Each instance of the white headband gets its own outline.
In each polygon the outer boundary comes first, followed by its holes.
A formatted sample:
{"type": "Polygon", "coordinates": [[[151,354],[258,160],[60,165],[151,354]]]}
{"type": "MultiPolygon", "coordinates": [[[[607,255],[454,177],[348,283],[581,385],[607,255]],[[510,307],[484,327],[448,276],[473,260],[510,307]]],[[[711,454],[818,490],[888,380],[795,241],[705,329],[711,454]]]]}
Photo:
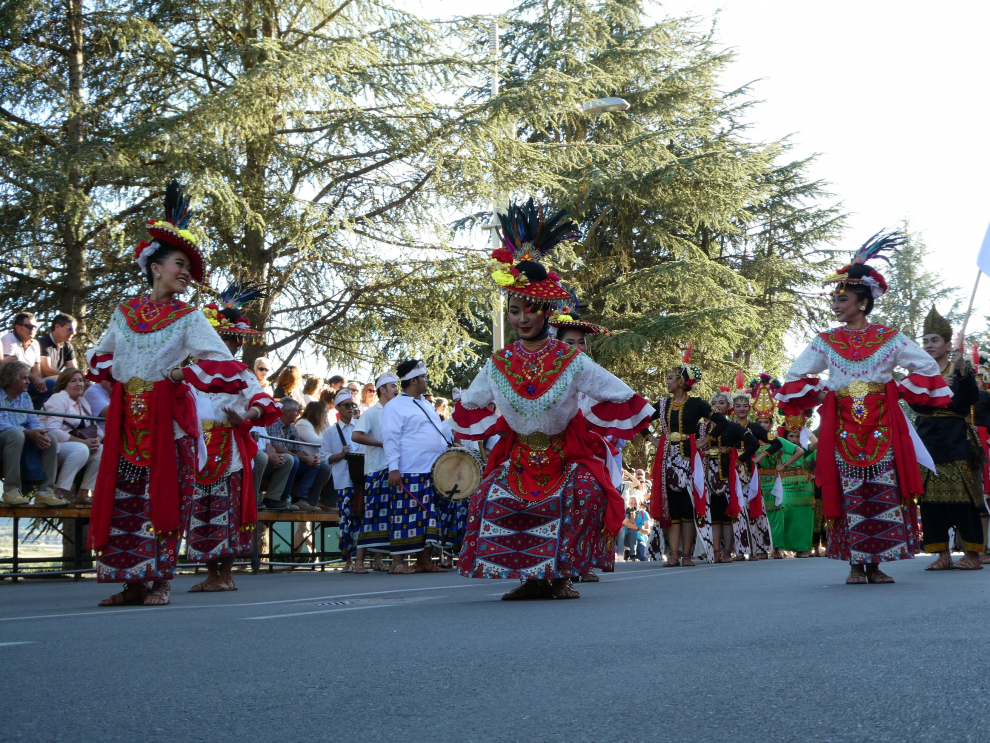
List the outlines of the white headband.
{"type": "Polygon", "coordinates": [[[425,365],[423,361],[419,361],[419,363],[409,372],[403,376],[402,375],[401,381],[408,381],[420,376],[426,375],[427,373],[425,365]]]}
{"type": "Polygon", "coordinates": [[[335,406],[342,402],[349,401],[353,401],[353,393],[350,389],[345,387],[339,390],[336,395],[334,401],[335,406]]]}
{"type": "Polygon", "coordinates": [[[376,390],[389,383],[398,383],[398,378],[390,371],[384,373],[375,380],[375,388],[376,390]]]}
{"type": "Polygon", "coordinates": [[[462,398],[463,392],[461,388],[453,388],[452,393],[452,400],[456,402],[462,398]]]}

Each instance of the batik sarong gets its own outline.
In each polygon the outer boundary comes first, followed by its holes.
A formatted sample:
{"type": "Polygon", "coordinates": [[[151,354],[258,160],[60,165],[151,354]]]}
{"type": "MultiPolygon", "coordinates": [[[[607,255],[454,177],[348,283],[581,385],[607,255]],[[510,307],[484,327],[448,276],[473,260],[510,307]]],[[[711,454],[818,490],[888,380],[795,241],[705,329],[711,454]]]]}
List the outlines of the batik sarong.
{"type": "Polygon", "coordinates": [[[152,526],[149,492],[149,466],[136,466],[120,456],[109,539],[97,560],[97,578],[100,583],[120,583],[161,580],[171,580],[178,561],[178,550],[180,538],[188,523],[190,503],[194,493],[196,468],[196,441],[190,436],[175,441],[180,501],[180,531],[168,534],[156,534],[152,526]]]}
{"type": "Polygon", "coordinates": [[[905,507],[902,501],[892,454],[888,453],[878,462],[868,467],[853,467],[837,456],[837,461],[843,494],[843,517],[830,524],[828,540],[828,554],[830,558],[848,561],[856,565],[871,564],[902,559],[912,559],[918,550],[918,521],[917,506],[913,503],[905,507]]]}
{"type": "Polygon", "coordinates": [[[355,552],[357,547],[363,519],[352,512],[352,501],[354,493],[354,487],[336,488],[338,506],[339,522],[339,545],[341,553],[346,557],[351,557],[355,552]]]}
{"type": "Polygon", "coordinates": [[[243,490],[243,470],[225,475],[212,484],[197,483],[191,500],[189,528],[187,539],[187,560],[198,563],[251,553],[252,548],[253,530],[242,528],[241,517],[243,490]]]}
{"type": "MultiPolygon", "coordinates": [[[[768,554],[772,549],[772,541],[769,522],[765,514],[754,517],[750,514],[749,504],[747,504],[733,523],[733,531],[735,543],[735,550],[737,554],[749,555],[768,554]]],[[[739,485],[744,494],[748,493],[750,484],[750,476],[749,471],[739,473],[739,485]]],[[[759,477],[758,473],[752,476],[759,477]]]]}
{"type": "Polygon", "coordinates": [[[500,467],[489,475],[470,499],[466,533],[458,569],[463,577],[501,579],[554,579],[589,575],[592,565],[610,573],[614,570],[613,538],[603,528],[606,505],[605,492],[584,465],[572,464],[562,489],[538,501],[525,500],[512,492],[507,481],[508,466],[500,467]]]}
{"type": "Polygon", "coordinates": [[[439,519],[441,547],[444,551],[455,556],[459,554],[463,544],[469,505],[469,499],[453,501],[441,496],[437,498],[437,508],[439,519]]]}
{"type": "Polygon", "coordinates": [[[366,549],[372,552],[386,552],[390,551],[391,533],[390,509],[391,493],[387,483],[388,475],[387,470],[381,470],[374,473],[365,475],[365,504],[364,518],[357,540],[357,547],[366,549]]]}
{"type": "Polygon", "coordinates": [[[440,546],[440,533],[438,513],[430,473],[402,474],[402,487],[391,489],[390,509],[391,523],[390,552],[394,555],[408,554],[419,552],[430,546],[440,546]]]}

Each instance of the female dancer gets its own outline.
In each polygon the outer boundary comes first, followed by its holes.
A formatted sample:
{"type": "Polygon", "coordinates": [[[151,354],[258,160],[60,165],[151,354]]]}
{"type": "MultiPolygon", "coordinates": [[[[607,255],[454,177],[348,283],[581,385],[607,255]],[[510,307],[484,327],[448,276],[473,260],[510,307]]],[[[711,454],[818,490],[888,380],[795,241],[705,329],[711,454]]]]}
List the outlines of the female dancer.
{"type": "Polygon", "coordinates": [[[697,440],[698,423],[705,417],[715,425],[707,431],[709,437],[722,437],[728,424],[726,417],[701,398],[689,396],[689,391],[703,376],[702,369],[690,362],[690,347],[684,354],[684,363],[668,372],[665,384],[672,397],[658,399],[652,419],[660,421],[660,435],[651,437],[657,451],[652,470],[652,489],[649,513],[654,522],[650,548],[654,555],[666,543],[666,567],[693,566],[692,553],[694,542],[695,504],[704,499],[704,472],[699,451],[707,442],[697,440]],[[662,536],[666,528],[666,540],[662,536]]]}
{"type": "MultiPolygon", "coordinates": [[[[783,550],[802,552],[810,549],[811,521],[805,534],[804,524],[794,513],[805,509],[808,517],[813,516],[813,494],[810,488],[810,481],[802,468],[805,450],[797,444],[803,422],[803,417],[798,430],[791,435],[784,427],[780,427],[769,445],[762,445],[754,460],[759,469],[765,510],[771,531],[774,560],[783,558],[783,550]],[[807,500],[803,499],[804,485],[809,486],[807,500]],[[776,484],[779,477],[781,481],[779,489],[776,484]]],[[[768,431],[772,420],[768,418],[759,418],[758,423],[768,431]]]]}
{"type": "MultiPolygon", "coordinates": [[[[170,583],[178,557],[178,543],[188,519],[190,500],[194,492],[196,473],[205,462],[205,451],[191,387],[204,392],[239,392],[255,379],[245,365],[235,360],[201,311],[174,298],[186,291],[191,280],[204,281],[203,259],[192,233],[185,229],[191,216],[178,181],[171,181],[165,196],[166,217],[147,226],[153,242],[139,244],[135,258],[151,289],[150,294],[125,301],[114,313],[105,335],[88,355],[90,379],[114,382],[106,422],[107,433],[94,495],[88,546],[97,552],[98,581],[124,583],[124,590],[100,605],[136,604],[165,605],[170,601],[170,583]],[[197,365],[180,366],[190,355],[200,360],[197,365]],[[150,591],[145,581],[155,581],[150,591]]],[[[249,420],[262,417],[262,407],[254,404],[244,417],[249,420]]]]}
{"type": "MultiPolygon", "coordinates": [[[[739,476],[743,466],[757,450],[758,442],[748,431],[737,423],[730,422],[715,433],[716,425],[704,420],[699,425],[700,446],[704,459],[705,492],[704,503],[696,502],[695,507],[698,534],[704,545],[709,563],[730,563],[733,546],[733,520],[728,514],[731,501],[738,501],[739,476]]],[[[713,410],[724,416],[728,414],[729,406],[728,387],[712,396],[711,405],[713,410]]]]}
{"type": "MultiPolygon", "coordinates": [[[[257,503],[254,486],[253,462],[258,447],[250,433],[253,424],[246,422],[249,407],[256,406],[264,412],[258,425],[267,425],[277,419],[279,411],[270,395],[265,392],[254,376],[248,375],[245,389],[235,392],[196,392],[198,408],[207,454],[206,466],[197,471],[195,490],[191,498],[190,519],[187,541],[187,558],[190,562],[207,564],[207,579],[191,587],[189,592],[216,592],[237,590],[232,577],[232,569],[236,556],[250,553],[257,514],[257,503]]],[[[232,357],[236,357],[244,341],[260,343],[261,333],[250,328],[248,319],[239,312],[246,303],[265,295],[252,287],[234,284],[221,295],[220,304],[211,303],[204,307],[203,313],[219,335],[232,357]]]]}
{"type": "Polygon", "coordinates": [[[504,579],[520,578],[525,581],[502,599],[579,598],[570,578],[589,574],[593,562],[612,571],[612,542],[623,521],[624,505],[605,468],[603,440],[591,432],[630,438],[647,426],[652,408],[623,382],[596,365],[589,356],[548,336],[551,304],[570,298],[555,275],[537,261],[563,240],[577,238],[574,222],[564,221],[565,211],[548,218],[531,200],[524,206],[511,205],[508,215],[499,214],[503,247],[493,252],[492,278],[508,296],[508,318],[519,340],[494,354],[454,407],[454,428],[459,438],[481,440],[497,432],[501,437],[490,454],[483,482],[470,499],[466,533],[458,571],[466,577],[504,579]],[[602,400],[585,415],[578,409],[581,391],[602,400]],[[494,401],[503,414],[501,418],[487,406],[494,401]]]}
{"type": "MultiPolygon", "coordinates": [[[[737,553],[736,560],[740,561],[743,555],[749,555],[750,560],[766,559],[772,547],[770,528],[760,491],[760,480],[756,464],[752,461],[743,461],[744,449],[738,455],[743,462],[743,466],[739,474],[741,497],[730,503],[729,515],[735,519],[733,527],[737,553]]],[[[750,391],[743,389],[738,389],[731,398],[733,414],[731,420],[746,428],[758,442],[771,446],[771,442],[767,430],[756,422],[751,422],[749,417],[752,405],[752,397],[750,391]]],[[[741,386],[742,378],[736,383],[741,386]]]]}
{"type": "MultiPolygon", "coordinates": [[[[828,557],[850,562],[849,584],[894,582],[878,568],[882,561],[913,558],[918,549],[917,497],[923,488],[909,425],[897,401],[902,397],[910,403],[944,408],[952,395],[934,359],[900,331],[869,322],[868,315],[888,287],[883,276],[865,262],[885,251],[896,250],[903,241],[902,235],[877,233],[855,255],[850,263],[824,282],[835,285],[831,308],[841,326],[819,334],[792,365],[776,398],[783,413],[796,415],[821,403],[816,480],[822,488],[824,517],[829,520],[828,557]],[[890,372],[896,367],[906,368],[912,373],[897,383],[890,372]],[[827,381],[816,376],[828,369],[827,381]]],[[[923,449],[918,453],[930,461],[923,449]]]]}

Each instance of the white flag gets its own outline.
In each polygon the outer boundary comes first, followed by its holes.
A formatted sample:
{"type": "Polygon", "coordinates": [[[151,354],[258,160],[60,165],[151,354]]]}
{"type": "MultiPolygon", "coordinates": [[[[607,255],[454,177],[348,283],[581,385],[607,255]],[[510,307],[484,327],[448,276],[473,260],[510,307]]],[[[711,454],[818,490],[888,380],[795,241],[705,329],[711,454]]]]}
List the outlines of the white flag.
{"type": "Polygon", "coordinates": [[[977,264],[981,272],[990,276],[990,227],[989,225],[983,240],[980,250],[977,257],[977,264]]]}

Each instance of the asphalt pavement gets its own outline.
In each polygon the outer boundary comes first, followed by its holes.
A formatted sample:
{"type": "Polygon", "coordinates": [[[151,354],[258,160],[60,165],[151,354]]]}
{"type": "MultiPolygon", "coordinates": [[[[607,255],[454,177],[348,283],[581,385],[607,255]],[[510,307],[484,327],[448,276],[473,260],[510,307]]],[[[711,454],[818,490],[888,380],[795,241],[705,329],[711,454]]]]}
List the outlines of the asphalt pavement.
{"type": "Polygon", "coordinates": [[[581,584],[581,599],[502,603],[498,597],[514,583],[460,579],[456,574],[414,575],[311,573],[239,575],[237,593],[186,594],[194,576],[175,580],[171,607],[97,609],[96,602],[114,589],[94,582],[31,581],[0,585],[0,741],[17,741],[156,741],[321,741],[459,743],[566,741],[716,741],[723,743],[990,741],[985,662],[990,648],[987,614],[990,571],[924,573],[929,557],[884,566],[897,584],[845,586],[846,565],[826,559],[795,559],[669,569],[654,563],[623,564],[596,584],[581,584]]]}

